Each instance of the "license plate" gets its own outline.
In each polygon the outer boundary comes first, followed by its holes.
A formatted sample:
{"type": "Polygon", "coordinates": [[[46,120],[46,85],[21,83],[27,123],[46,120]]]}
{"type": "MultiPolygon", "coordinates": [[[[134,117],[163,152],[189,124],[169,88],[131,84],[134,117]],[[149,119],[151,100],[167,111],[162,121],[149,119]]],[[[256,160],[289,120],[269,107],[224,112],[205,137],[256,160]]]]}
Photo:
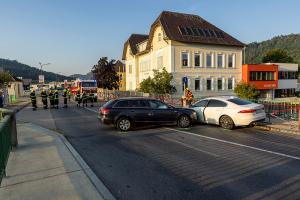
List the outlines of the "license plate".
{"type": "Polygon", "coordinates": [[[256,110],[257,115],[258,114],[264,112],[264,110],[260,109],[261,110],[256,110]]]}

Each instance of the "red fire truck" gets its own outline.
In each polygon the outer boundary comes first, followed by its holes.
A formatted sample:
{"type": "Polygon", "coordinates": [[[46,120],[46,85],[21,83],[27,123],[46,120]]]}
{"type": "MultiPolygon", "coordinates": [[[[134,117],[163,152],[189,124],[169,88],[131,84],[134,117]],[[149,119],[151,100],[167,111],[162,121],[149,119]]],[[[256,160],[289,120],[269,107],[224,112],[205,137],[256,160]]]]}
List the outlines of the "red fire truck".
{"type": "Polygon", "coordinates": [[[93,92],[95,100],[97,100],[97,81],[95,80],[86,80],[76,79],[72,86],[71,85],[71,90],[72,94],[76,94],[79,89],[81,93],[85,92],[89,94],[93,92]]]}

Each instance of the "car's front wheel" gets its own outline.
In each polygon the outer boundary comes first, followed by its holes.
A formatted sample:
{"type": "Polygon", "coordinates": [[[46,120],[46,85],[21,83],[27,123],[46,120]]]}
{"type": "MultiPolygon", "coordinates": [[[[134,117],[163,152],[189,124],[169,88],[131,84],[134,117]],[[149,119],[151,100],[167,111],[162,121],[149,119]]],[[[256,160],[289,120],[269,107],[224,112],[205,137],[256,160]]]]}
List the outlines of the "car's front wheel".
{"type": "Polygon", "coordinates": [[[229,129],[230,130],[234,128],[234,123],[233,121],[229,116],[225,115],[223,117],[222,115],[219,121],[220,126],[225,129],[229,129]]]}
{"type": "Polygon", "coordinates": [[[123,117],[118,120],[116,125],[117,125],[116,127],[121,131],[126,132],[124,131],[129,131],[131,128],[132,124],[129,118],[123,117]]]}
{"type": "Polygon", "coordinates": [[[185,115],[183,115],[179,117],[177,123],[178,127],[183,128],[187,128],[191,125],[191,121],[189,117],[185,115]]]}

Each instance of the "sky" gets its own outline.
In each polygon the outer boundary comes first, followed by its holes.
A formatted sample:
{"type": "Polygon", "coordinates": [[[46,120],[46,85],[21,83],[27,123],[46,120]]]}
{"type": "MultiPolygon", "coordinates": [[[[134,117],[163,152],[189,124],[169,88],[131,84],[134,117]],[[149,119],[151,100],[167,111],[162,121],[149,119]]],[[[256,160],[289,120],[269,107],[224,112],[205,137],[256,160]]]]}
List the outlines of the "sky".
{"type": "Polygon", "coordinates": [[[132,33],[148,34],[151,25],[160,13],[164,10],[195,14],[200,16],[215,25],[244,43],[267,40],[275,36],[296,33],[300,33],[300,0],[0,0],[0,58],[15,60],[31,66],[38,67],[39,62],[52,64],[45,67],[44,70],[66,75],[77,73],[85,74],[90,71],[93,65],[97,63],[100,57],[106,56],[110,59],[121,59],[124,43],[132,33]]]}

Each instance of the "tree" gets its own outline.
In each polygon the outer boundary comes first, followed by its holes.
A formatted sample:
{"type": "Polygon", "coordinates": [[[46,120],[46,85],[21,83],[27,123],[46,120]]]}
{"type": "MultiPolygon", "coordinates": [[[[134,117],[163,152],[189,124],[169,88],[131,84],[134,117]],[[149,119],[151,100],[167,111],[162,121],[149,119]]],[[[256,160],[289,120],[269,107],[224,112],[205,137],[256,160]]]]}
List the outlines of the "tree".
{"type": "Polygon", "coordinates": [[[4,84],[9,82],[13,80],[13,79],[9,72],[0,72],[0,88],[3,87],[4,84]]]}
{"type": "Polygon", "coordinates": [[[93,66],[92,71],[92,72],[94,76],[97,81],[98,87],[105,89],[109,89],[110,90],[119,88],[119,78],[116,72],[114,67],[115,65],[115,60],[110,60],[109,62],[107,57],[102,57],[98,62],[97,64],[93,66]]]}
{"type": "Polygon", "coordinates": [[[262,62],[265,63],[283,63],[290,63],[294,62],[292,57],[288,55],[287,51],[280,49],[273,49],[269,51],[268,51],[262,59],[262,62]]]}
{"type": "Polygon", "coordinates": [[[164,67],[163,70],[161,72],[158,70],[153,70],[154,74],[154,76],[153,78],[149,77],[141,82],[139,90],[146,93],[159,94],[171,94],[175,92],[176,92],[176,88],[172,85],[171,86],[171,82],[173,78],[172,74],[168,73],[164,67]]]}
{"type": "Polygon", "coordinates": [[[234,91],[237,95],[239,97],[243,99],[247,99],[251,100],[256,99],[259,97],[260,93],[260,91],[256,89],[257,88],[253,85],[246,83],[242,82],[240,83],[235,87],[234,91]]]}

